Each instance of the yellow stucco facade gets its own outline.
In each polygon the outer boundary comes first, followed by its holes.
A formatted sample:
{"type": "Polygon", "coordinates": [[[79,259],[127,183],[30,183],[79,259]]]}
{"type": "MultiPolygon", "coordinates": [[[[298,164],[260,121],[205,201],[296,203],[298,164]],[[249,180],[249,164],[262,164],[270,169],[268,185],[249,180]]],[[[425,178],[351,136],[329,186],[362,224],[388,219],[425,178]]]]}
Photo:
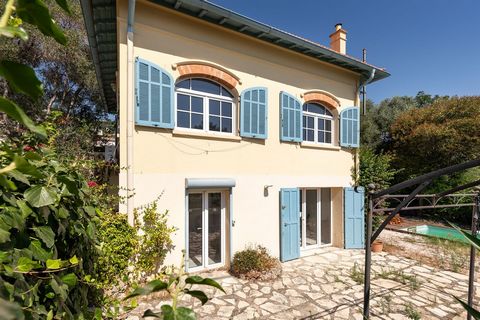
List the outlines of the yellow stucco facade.
{"type": "MultiPolygon", "coordinates": [[[[175,81],[180,77],[179,64],[198,62],[224,69],[236,77],[238,81],[233,92],[236,102],[234,128],[237,133],[233,136],[187,131],[181,128],[163,129],[136,125],[132,134],[133,157],[134,206],[138,207],[154,200],[160,195],[159,208],[169,210],[169,222],[179,229],[174,236],[175,249],[167,258],[167,263],[176,263],[187,245],[186,226],[186,178],[227,178],[235,180],[235,187],[225,191],[226,202],[225,239],[226,261],[235,252],[250,244],[262,244],[276,256],[280,255],[279,192],[281,188],[331,188],[332,222],[332,245],[343,247],[342,188],[352,185],[351,173],[355,164],[354,151],[339,147],[339,127],[338,114],[343,108],[358,105],[358,90],[359,76],[354,73],[303,55],[240,34],[144,1],[138,1],[136,6],[133,47],[134,56],[153,62],[171,74],[175,81]],[[313,90],[325,93],[340,105],[331,109],[334,116],[332,146],[322,146],[313,144],[282,142],[280,138],[280,91],[285,91],[304,102],[304,94],[313,90]],[[268,87],[268,139],[241,138],[239,134],[239,95],[244,89],[253,87],[268,87]],[[270,186],[266,195],[265,186],[270,186]]],[[[120,129],[120,167],[125,168],[127,164],[126,140],[128,124],[126,120],[128,87],[127,82],[127,1],[118,1],[117,6],[118,68],[118,91],[120,129]]],[[[126,187],[126,175],[123,169],[120,175],[120,186],[126,187]]]]}

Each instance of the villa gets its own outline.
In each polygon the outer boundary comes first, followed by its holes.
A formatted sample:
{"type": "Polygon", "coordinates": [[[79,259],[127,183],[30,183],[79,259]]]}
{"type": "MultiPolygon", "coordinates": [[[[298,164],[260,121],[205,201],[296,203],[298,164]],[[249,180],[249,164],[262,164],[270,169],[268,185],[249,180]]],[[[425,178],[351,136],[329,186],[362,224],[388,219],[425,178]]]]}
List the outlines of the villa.
{"type": "Polygon", "coordinates": [[[165,263],[177,263],[184,248],[186,252],[186,267],[191,271],[228,266],[234,253],[252,244],[259,244],[284,261],[319,252],[325,246],[360,248],[364,246],[363,188],[355,188],[351,173],[357,171],[360,121],[359,93],[362,86],[390,76],[385,70],[346,55],[346,30],[338,23],[330,36],[331,44],[327,47],[277,29],[206,1],[198,0],[81,0],[91,50],[104,101],[109,111],[118,114],[119,138],[118,152],[120,168],[119,185],[128,199],[119,207],[133,222],[133,210],[160,197],[159,209],[169,211],[169,223],[179,229],[173,237],[175,247],[165,263]]]}

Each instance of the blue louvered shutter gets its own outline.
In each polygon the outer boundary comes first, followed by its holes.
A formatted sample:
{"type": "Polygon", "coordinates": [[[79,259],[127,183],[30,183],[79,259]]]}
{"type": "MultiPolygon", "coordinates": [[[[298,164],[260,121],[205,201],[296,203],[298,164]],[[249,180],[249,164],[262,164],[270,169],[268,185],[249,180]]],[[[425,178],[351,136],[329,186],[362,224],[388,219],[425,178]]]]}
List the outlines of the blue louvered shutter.
{"type": "Polygon", "coordinates": [[[281,131],[280,135],[282,141],[286,141],[301,142],[302,138],[301,134],[302,130],[301,126],[302,122],[302,114],[301,105],[300,101],[293,96],[285,92],[281,92],[280,95],[281,121],[281,131]]]}
{"type": "Polygon", "coordinates": [[[136,86],[135,90],[136,96],[136,124],[141,125],[165,128],[174,128],[173,86],[173,80],[170,74],[154,64],[142,59],[136,58],[136,86]]]}
{"type": "Polygon", "coordinates": [[[268,120],[267,122],[268,106],[267,99],[268,93],[267,88],[259,87],[254,88],[249,88],[242,92],[241,97],[240,133],[241,136],[262,139],[266,139],[268,130],[268,120]]]}
{"type": "Polygon", "coordinates": [[[341,111],[340,116],[340,145],[343,147],[350,147],[355,148],[359,147],[360,137],[360,115],[358,107],[349,107],[341,111]]]}

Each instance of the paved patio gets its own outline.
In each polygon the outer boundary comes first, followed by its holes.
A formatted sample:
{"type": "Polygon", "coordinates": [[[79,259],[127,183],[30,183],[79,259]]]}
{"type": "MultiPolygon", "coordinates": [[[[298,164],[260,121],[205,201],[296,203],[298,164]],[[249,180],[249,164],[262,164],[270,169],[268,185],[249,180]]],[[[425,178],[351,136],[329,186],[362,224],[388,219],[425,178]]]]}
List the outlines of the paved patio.
{"type": "MultiPolygon", "coordinates": [[[[278,280],[271,282],[257,282],[240,280],[226,274],[222,277],[217,279],[225,289],[226,293],[206,289],[207,296],[214,298],[201,307],[198,301],[186,298],[182,301],[183,305],[193,306],[199,319],[358,319],[362,319],[361,310],[363,303],[363,285],[355,282],[362,278],[364,256],[362,250],[345,250],[334,248],[326,248],[322,253],[283,264],[283,274],[278,280]],[[354,266],[358,266],[358,272],[353,272],[354,266]]],[[[373,254],[372,292],[374,297],[371,301],[371,319],[410,319],[419,314],[422,319],[466,319],[465,314],[461,306],[453,300],[452,295],[466,297],[468,276],[461,274],[439,270],[423,265],[415,261],[384,253],[373,254]]],[[[140,302],[139,307],[131,313],[130,319],[134,319],[148,308],[158,310],[166,301],[140,302]]],[[[480,290],[477,290],[476,300],[480,297],[480,290]]]]}

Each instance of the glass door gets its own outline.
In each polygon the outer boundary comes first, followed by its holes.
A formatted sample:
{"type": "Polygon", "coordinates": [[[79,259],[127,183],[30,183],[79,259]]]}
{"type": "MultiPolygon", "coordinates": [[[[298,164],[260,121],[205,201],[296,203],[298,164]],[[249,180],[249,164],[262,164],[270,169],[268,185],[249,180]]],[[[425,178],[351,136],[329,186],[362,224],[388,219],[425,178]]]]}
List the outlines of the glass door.
{"type": "Polygon", "coordinates": [[[323,245],[331,244],[331,195],[330,188],[317,188],[315,189],[302,189],[300,199],[300,209],[301,213],[300,218],[300,247],[303,249],[314,248],[323,245]]]}
{"type": "Polygon", "coordinates": [[[224,192],[212,192],[201,192],[189,193],[188,198],[188,242],[187,246],[188,254],[188,270],[202,269],[221,266],[224,262],[225,250],[225,203],[224,192]]]}

